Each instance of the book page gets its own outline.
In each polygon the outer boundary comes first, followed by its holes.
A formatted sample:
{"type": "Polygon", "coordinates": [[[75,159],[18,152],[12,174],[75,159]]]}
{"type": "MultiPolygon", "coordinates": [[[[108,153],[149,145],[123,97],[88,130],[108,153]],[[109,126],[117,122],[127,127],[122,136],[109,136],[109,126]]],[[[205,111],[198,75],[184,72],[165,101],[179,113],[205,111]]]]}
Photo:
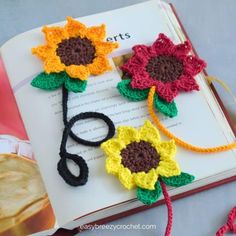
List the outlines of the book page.
{"type": "MultiPolygon", "coordinates": [[[[34,88],[30,84],[32,79],[43,70],[42,63],[30,53],[30,48],[44,43],[43,36],[39,29],[35,29],[13,39],[1,49],[5,64],[25,126],[34,149],[35,155],[40,167],[46,187],[58,221],[60,226],[67,222],[96,210],[135,198],[135,191],[128,191],[123,188],[116,177],[107,174],[105,170],[105,157],[100,148],[88,147],[80,145],[69,139],[67,145],[68,152],[76,153],[84,157],[89,167],[89,179],[87,185],[80,187],[72,187],[67,185],[59,175],[57,171],[57,163],[60,158],[58,154],[64,126],[62,120],[62,110],[61,106],[62,96],[60,89],[52,92],[44,91],[34,88]]],[[[145,3],[101,14],[80,18],[81,21],[89,25],[94,25],[106,23],[109,38],[120,43],[120,48],[110,56],[110,61],[113,66],[113,70],[103,75],[89,78],[86,91],[81,94],[69,94],[69,118],[81,112],[94,111],[104,113],[112,119],[116,127],[120,125],[131,125],[137,127],[141,126],[146,119],[150,119],[145,102],[131,102],[119,95],[115,85],[122,80],[113,61],[114,57],[130,53],[133,45],[140,43],[149,44],[155,40],[160,32],[165,33],[178,44],[179,40],[170,30],[156,1],[151,1],[145,3]]],[[[183,93],[175,99],[180,113],[176,118],[168,119],[158,114],[166,126],[176,135],[193,144],[203,146],[212,146],[226,144],[228,141],[207,102],[204,95],[204,91],[199,92],[183,93]]],[[[236,157],[233,151],[217,154],[201,155],[178,148],[176,157],[183,171],[195,175],[197,180],[205,178],[230,169],[236,168],[236,157]]],[[[107,132],[106,126],[98,120],[90,119],[78,122],[72,129],[83,138],[93,140],[101,139],[107,132]]],[[[202,79],[198,76],[197,80],[202,79]]]]}

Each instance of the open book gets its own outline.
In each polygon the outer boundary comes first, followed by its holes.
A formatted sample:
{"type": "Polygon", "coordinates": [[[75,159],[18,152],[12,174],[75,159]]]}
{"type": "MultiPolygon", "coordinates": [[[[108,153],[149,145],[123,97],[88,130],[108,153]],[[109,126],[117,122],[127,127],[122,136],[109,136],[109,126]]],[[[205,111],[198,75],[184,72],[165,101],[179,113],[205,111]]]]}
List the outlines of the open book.
{"type": "MultiPolygon", "coordinates": [[[[116,178],[108,175],[105,170],[105,157],[100,148],[88,147],[80,145],[69,139],[67,145],[68,151],[82,156],[86,159],[90,172],[88,183],[84,186],[75,188],[67,185],[59,175],[57,171],[57,164],[59,160],[59,149],[64,125],[62,120],[61,93],[60,89],[50,93],[33,88],[30,84],[33,78],[43,70],[41,62],[31,54],[31,48],[44,43],[40,27],[17,36],[3,45],[0,50],[2,62],[6,71],[26,130],[33,148],[34,154],[56,219],[55,224],[42,234],[53,234],[60,226],[69,229],[105,219],[107,220],[148,208],[138,201],[134,191],[127,191],[119,184],[116,178]]],[[[116,10],[80,18],[78,20],[89,26],[105,23],[107,27],[107,41],[118,41],[121,47],[109,56],[114,69],[110,72],[96,77],[90,77],[86,91],[82,94],[69,94],[68,116],[71,117],[81,112],[92,111],[102,112],[112,119],[116,127],[120,125],[129,125],[137,127],[141,126],[145,120],[150,119],[145,102],[131,102],[121,97],[116,88],[117,83],[121,81],[121,77],[117,68],[123,56],[131,53],[132,46],[136,44],[151,44],[157,37],[159,33],[164,33],[176,43],[184,42],[187,37],[176,16],[171,6],[158,0],[154,0],[132,6],[116,10]]],[[[235,136],[226,114],[205,78],[206,74],[202,73],[195,77],[201,91],[182,94],[175,99],[179,109],[179,114],[177,118],[165,118],[158,114],[163,123],[174,133],[188,142],[199,146],[210,147],[230,143],[235,140],[235,136]]],[[[236,163],[236,154],[235,150],[222,153],[203,155],[178,148],[176,157],[183,171],[193,174],[196,178],[194,182],[186,186],[169,189],[169,193],[174,199],[221,183],[235,179],[236,163]]],[[[92,120],[87,120],[79,123],[72,129],[81,137],[92,140],[100,139],[107,132],[106,127],[102,123],[92,120]]],[[[73,163],[67,163],[76,174],[73,163]]],[[[61,22],[54,25],[62,25],[66,22],[61,22]]]]}

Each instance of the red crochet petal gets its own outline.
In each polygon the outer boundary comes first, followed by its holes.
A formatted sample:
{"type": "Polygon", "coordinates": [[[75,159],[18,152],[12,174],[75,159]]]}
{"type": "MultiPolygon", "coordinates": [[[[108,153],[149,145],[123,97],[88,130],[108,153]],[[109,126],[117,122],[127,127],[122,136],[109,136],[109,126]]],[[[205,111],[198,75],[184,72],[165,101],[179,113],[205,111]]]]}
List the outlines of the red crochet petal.
{"type": "Polygon", "coordinates": [[[206,66],[206,62],[205,61],[198,58],[194,56],[190,55],[191,56],[187,56],[183,57],[183,61],[185,69],[185,71],[186,73],[191,75],[194,76],[201,72],[206,66]]]}
{"type": "Polygon", "coordinates": [[[168,103],[172,102],[174,98],[178,95],[178,91],[176,87],[171,83],[167,83],[165,84],[159,81],[156,81],[156,91],[158,95],[159,96],[163,99],[167,101],[168,103]]]}
{"type": "Polygon", "coordinates": [[[168,102],[171,102],[177,95],[179,90],[182,91],[186,91],[199,90],[199,86],[193,78],[206,67],[206,63],[202,60],[194,56],[188,54],[192,48],[189,41],[176,45],[166,36],[160,33],[158,39],[154,42],[152,46],[139,45],[133,46],[134,56],[120,68],[131,75],[131,87],[135,89],[146,89],[156,85],[156,93],[162,98],[168,102]],[[163,81],[162,77],[158,73],[163,71],[163,77],[169,78],[169,75],[177,75],[172,79],[163,81]],[[171,59],[176,57],[177,61],[173,60],[171,59]]]}
{"type": "Polygon", "coordinates": [[[191,51],[192,47],[189,41],[185,41],[184,43],[176,45],[175,47],[174,45],[174,52],[173,54],[178,57],[179,56],[186,55],[191,51]]]}
{"type": "Polygon", "coordinates": [[[145,45],[137,45],[133,47],[132,50],[134,51],[135,55],[135,56],[139,57],[142,61],[146,61],[146,62],[151,58],[149,57],[155,56],[155,54],[151,52],[150,47],[149,47],[145,45]]]}
{"type": "Polygon", "coordinates": [[[199,90],[199,87],[195,79],[190,75],[181,75],[179,79],[175,81],[174,85],[175,85],[177,89],[185,91],[199,90]]]}
{"type": "Polygon", "coordinates": [[[146,71],[139,71],[139,73],[135,73],[132,78],[131,85],[131,87],[135,89],[139,89],[141,90],[149,88],[154,85],[154,82],[156,82],[152,80],[146,71]]]}
{"type": "Polygon", "coordinates": [[[141,70],[144,70],[145,68],[146,60],[143,60],[138,57],[136,57],[135,55],[131,57],[125,64],[120,67],[121,70],[130,74],[130,75],[134,75],[137,72],[141,70]]]}
{"type": "Polygon", "coordinates": [[[171,54],[173,51],[175,46],[171,40],[165,35],[161,33],[158,38],[153,44],[151,47],[151,49],[155,51],[156,55],[156,56],[164,53],[165,54],[171,54]]]}

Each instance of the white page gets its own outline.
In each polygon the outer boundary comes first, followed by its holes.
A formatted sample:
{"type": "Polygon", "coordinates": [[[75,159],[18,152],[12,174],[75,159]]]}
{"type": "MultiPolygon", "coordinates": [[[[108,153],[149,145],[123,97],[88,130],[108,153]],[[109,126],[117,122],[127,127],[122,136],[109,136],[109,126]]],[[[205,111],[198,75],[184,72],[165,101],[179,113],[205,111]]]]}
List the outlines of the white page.
{"type": "MultiPolygon", "coordinates": [[[[89,181],[85,186],[76,188],[66,185],[58,174],[56,169],[59,158],[59,149],[63,128],[61,108],[61,91],[49,92],[36,89],[30,86],[30,82],[35,75],[42,71],[42,63],[35,57],[30,54],[30,48],[44,42],[43,36],[39,29],[35,29],[19,36],[8,42],[1,50],[7,72],[15,92],[16,99],[32,144],[52,204],[58,221],[60,225],[85,214],[135,197],[135,191],[126,191],[115,177],[106,175],[104,164],[105,157],[99,148],[90,148],[76,144],[68,139],[68,152],[81,153],[87,161],[90,170],[89,181]]],[[[85,111],[98,111],[106,114],[118,125],[125,125],[140,126],[148,116],[145,102],[130,102],[119,95],[115,87],[120,80],[120,76],[115,69],[113,71],[97,77],[89,77],[87,90],[82,94],[70,94],[70,100],[69,107],[74,107],[69,112],[69,116],[85,111]]],[[[156,1],[146,3],[106,13],[80,18],[82,22],[91,25],[106,23],[109,37],[120,34],[129,32],[132,38],[125,40],[119,40],[120,47],[113,56],[123,54],[133,45],[139,43],[148,44],[156,39],[158,33],[162,32],[173,38],[172,34],[163,20],[156,1]]],[[[211,146],[225,144],[227,140],[210,109],[202,92],[183,93],[175,99],[180,111],[177,118],[162,120],[176,135],[196,145],[211,146]]],[[[232,151],[219,154],[202,155],[186,151],[179,148],[176,158],[180,164],[182,171],[188,172],[195,175],[198,180],[236,167],[236,158],[232,151]]],[[[80,131],[84,138],[94,138],[105,132],[107,128],[103,128],[90,132],[85,131],[102,125],[98,122],[85,123],[80,131]]],[[[179,40],[175,38],[175,43],[179,40]]]]}

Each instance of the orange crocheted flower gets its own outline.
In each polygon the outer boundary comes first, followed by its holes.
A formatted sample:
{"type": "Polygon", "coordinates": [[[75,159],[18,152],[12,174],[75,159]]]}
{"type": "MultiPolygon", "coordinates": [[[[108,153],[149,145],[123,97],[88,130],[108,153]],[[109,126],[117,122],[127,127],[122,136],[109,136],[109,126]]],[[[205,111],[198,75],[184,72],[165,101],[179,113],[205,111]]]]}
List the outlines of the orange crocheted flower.
{"type": "Polygon", "coordinates": [[[36,55],[43,60],[45,72],[49,74],[53,72],[57,73],[65,71],[70,77],[82,80],[86,80],[90,74],[97,75],[101,74],[112,69],[107,58],[108,54],[118,47],[118,43],[106,42],[104,41],[105,35],[105,25],[89,27],[88,28],[83,24],[75,20],[71,17],[67,17],[67,24],[63,27],[43,27],[42,31],[45,34],[46,44],[32,49],[32,53],[36,55]]]}

